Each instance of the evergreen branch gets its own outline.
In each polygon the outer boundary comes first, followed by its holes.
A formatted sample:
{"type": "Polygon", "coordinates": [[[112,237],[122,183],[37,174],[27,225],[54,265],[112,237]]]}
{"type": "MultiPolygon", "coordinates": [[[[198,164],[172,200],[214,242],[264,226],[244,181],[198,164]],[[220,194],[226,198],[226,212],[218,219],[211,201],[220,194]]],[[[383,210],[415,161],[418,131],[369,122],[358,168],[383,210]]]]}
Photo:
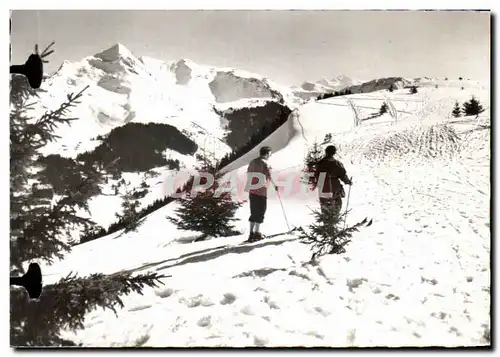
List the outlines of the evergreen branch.
{"type": "MultiPolygon", "coordinates": [[[[41,58],[43,59],[48,56],[54,52],[54,50],[49,50],[55,43],[56,42],[51,42],[42,52],[40,55],[41,58]]],[[[45,63],[48,63],[48,61],[46,60],[42,61],[45,63]]],[[[36,53],[38,53],[37,49],[37,45],[36,48],[36,53]]]]}
{"type": "MultiPolygon", "coordinates": [[[[83,180],[76,188],[76,192],[67,192],[65,196],[60,199],[50,211],[48,214],[41,217],[37,220],[33,221],[33,224],[28,226],[28,230],[32,232],[37,232],[42,231],[51,222],[61,215],[62,210],[67,207],[72,205],[82,198],[83,193],[79,192],[91,182],[97,178],[99,172],[97,172],[83,180]]],[[[109,163],[105,168],[108,168],[116,163],[119,159],[119,157],[109,163]]],[[[65,225],[62,221],[60,225],[65,225]]]]}
{"type": "Polygon", "coordinates": [[[129,273],[119,273],[109,275],[99,274],[93,274],[88,277],[82,278],[70,274],[55,284],[44,287],[42,294],[39,300],[33,303],[27,299],[24,291],[11,291],[11,327],[13,322],[15,327],[11,329],[11,345],[18,346],[48,346],[75,345],[61,338],[59,330],[65,328],[73,331],[84,328],[85,315],[98,307],[111,310],[117,315],[117,308],[124,308],[124,303],[120,296],[135,293],[142,294],[145,287],[156,288],[164,284],[161,280],[168,276],[153,273],[134,276],[129,273]],[[22,320],[12,320],[14,316],[22,316],[22,320]]]}
{"type": "Polygon", "coordinates": [[[37,120],[36,124],[44,128],[47,126],[52,129],[54,127],[50,127],[52,121],[61,123],[64,122],[69,122],[78,119],[76,118],[63,118],[66,112],[68,112],[69,108],[73,107],[81,102],[77,101],[82,97],[84,91],[88,89],[90,85],[88,85],[79,92],[76,95],[72,93],[67,95],[67,101],[61,104],[59,108],[55,110],[46,112],[37,120]]]}
{"type": "Polygon", "coordinates": [[[302,243],[311,245],[313,252],[311,259],[312,262],[316,257],[328,254],[341,254],[345,252],[345,246],[350,243],[350,239],[353,233],[360,230],[358,229],[367,223],[367,218],[350,227],[340,228],[342,219],[348,212],[335,216],[327,209],[324,213],[317,210],[313,210],[317,223],[310,224],[308,231],[301,227],[297,229],[300,232],[299,239],[302,243]]]}

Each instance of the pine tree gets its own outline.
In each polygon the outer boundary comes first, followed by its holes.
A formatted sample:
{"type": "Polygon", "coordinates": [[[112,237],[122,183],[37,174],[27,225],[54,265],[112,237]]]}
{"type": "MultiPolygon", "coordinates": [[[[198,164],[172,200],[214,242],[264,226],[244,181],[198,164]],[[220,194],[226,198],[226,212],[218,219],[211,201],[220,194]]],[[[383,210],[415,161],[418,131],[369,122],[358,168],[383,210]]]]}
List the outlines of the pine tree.
{"type": "Polygon", "coordinates": [[[323,150],[316,140],[308,151],[304,160],[305,167],[302,171],[308,175],[308,180],[307,182],[310,187],[311,191],[315,190],[317,183],[314,174],[316,170],[316,166],[319,161],[323,158],[323,150]]]}
{"type": "Polygon", "coordinates": [[[458,102],[456,102],[454,107],[452,111],[452,116],[456,118],[460,117],[461,115],[461,109],[458,102]]]}
{"type": "Polygon", "coordinates": [[[389,92],[393,92],[395,89],[395,87],[393,83],[391,83],[388,89],[389,92]]]}
{"type": "MultiPolygon", "coordinates": [[[[67,101],[56,110],[47,112],[37,119],[30,111],[34,105],[29,103],[36,98],[36,94],[28,85],[24,76],[13,76],[11,80],[10,143],[10,236],[11,276],[22,275],[29,264],[34,261],[50,263],[72,249],[67,242],[70,231],[76,226],[87,227],[92,224],[91,220],[78,216],[76,208],[86,208],[88,196],[88,188],[100,181],[100,177],[90,177],[82,181],[80,185],[56,199],[47,195],[48,188],[44,188],[44,194],[40,195],[41,166],[37,161],[40,149],[50,142],[57,139],[54,130],[58,125],[68,124],[77,119],[67,117],[70,110],[82,96],[83,91],[75,95],[68,95],[67,101]]],[[[72,274],[54,284],[44,286],[41,296],[37,301],[29,300],[26,291],[13,287],[10,291],[10,338],[11,346],[21,347],[28,346],[52,346],[75,345],[75,343],[61,337],[61,328],[73,331],[84,328],[83,322],[86,314],[97,307],[108,308],[116,312],[116,306],[124,307],[119,295],[126,295],[132,292],[140,293],[145,286],[156,286],[163,276],[151,274],[132,277],[129,273],[119,273],[111,275],[96,274],[83,278],[72,274]]]]}
{"type": "Polygon", "coordinates": [[[465,116],[471,116],[475,115],[476,116],[485,111],[483,107],[477,99],[473,96],[472,97],[469,101],[464,103],[463,106],[463,111],[465,116]]]}
{"type": "MultiPolygon", "coordinates": [[[[185,193],[185,197],[179,198],[178,201],[180,206],[175,211],[177,218],[171,217],[167,217],[168,220],[176,225],[179,229],[203,233],[195,241],[201,241],[211,236],[215,237],[236,235],[241,233],[236,231],[232,222],[237,221],[235,216],[237,209],[243,205],[233,200],[231,196],[231,192],[223,192],[219,191],[220,187],[221,174],[217,172],[218,163],[213,157],[213,155],[207,155],[203,149],[201,154],[197,155],[200,162],[197,168],[198,172],[209,174],[214,178],[214,182],[210,187],[198,191],[194,188],[185,193]]],[[[200,182],[203,186],[207,184],[206,178],[202,176],[200,182]]]]}
{"type": "Polygon", "coordinates": [[[410,88],[410,92],[411,94],[415,94],[418,93],[418,90],[416,86],[411,86],[410,88]]]}
{"type": "Polygon", "coordinates": [[[298,227],[299,239],[302,243],[310,245],[313,252],[311,261],[320,256],[328,254],[342,254],[346,251],[345,247],[351,242],[352,234],[360,229],[360,227],[370,225],[366,218],[352,226],[345,228],[341,227],[346,213],[338,215],[333,214],[331,209],[327,208],[323,210],[312,210],[316,221],[309,225],[307,230],[302,227],[298,227]]]}
{"type": "Polygon", "coordinates": [[[381,106],[379,110],[379,115],[382,115],[388,112],[388,105],[385,101],[381,106]]]}
{"type": "Polygon", "coordinates": [[[115,216],[122,222],[126,222],[123,233],[135,231],[141,226],[144,221],[141,218],[139,207],[140,203],[138,199],[141,198],[140,191],[134,190],[131,186],[130,182],[125,183],[123,180],[123,186],[124,192],[122,196],[122,200],[121,207],[122,211],[120,214],[116,213],[115,216]]]}
{"type": "MultiPolygon", "coordinates": [[[[69,110],[81,96],[83,91],[74,96],[68,96],[68,101],[55,111],[45,113],[42,117],[36,120],[28,115],[34,104],[27,103],[36,94],[26,87],[22,77],[17,76],[12,79],[11,98],[10,129],[11,174],[10,178],[11,188],[10,194],[11,210],[11,251],[15,252],[11,257],[11,262],[18,273],[22,271],[22,263],[29,259],[41,258],[49,263],[55,258],[60,258],[71,248],[56,234],[75,225],[85,229],[92,225],[92,220],[79,217],[75,213],[77,208],[87,208],[85,191],[90,186],[86,182],[74,193],[68,192],[56,204],[52,205],[52,195],[47,194],[50,189],[47,185],[41,185],[40,173],[43,169],[38,151],[49,142],[55,140],[54,128],[62,124],[67,124],[76,119],[66,117],[69,110]]],[[[94,177],[93,182],[99,179],[94,177]]]]}

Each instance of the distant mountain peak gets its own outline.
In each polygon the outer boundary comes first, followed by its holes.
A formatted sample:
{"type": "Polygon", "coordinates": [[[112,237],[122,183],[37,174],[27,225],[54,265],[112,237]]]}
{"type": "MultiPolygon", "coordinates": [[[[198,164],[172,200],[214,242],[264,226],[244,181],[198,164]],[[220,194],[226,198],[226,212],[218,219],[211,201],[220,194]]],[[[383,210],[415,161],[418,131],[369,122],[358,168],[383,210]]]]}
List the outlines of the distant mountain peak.
{"type": "Polygon", "coordinates": [[[317,83],[327,86],[330,84],[328,80],[325,78],[323,78],[319,80],[315,83],[317,83]]]}
{"type": "Polygon", "coordinates": [[[121,43],[117,43],[115,44],[109,48],[101,52],[94,55],[94,57],[99,58],[104,61],[114,61],[124,57],[133,57],[131,51],[122,44],[121,43]]]}
{"type": "Polygon", "coordinates": [[[312,81],[304,81],[298,90],[315,91],[324,92],[326,91],[339,90],[352,85],[358,83],[358,81],[349,77],[345,75],[339,75],[332,79],[322,78],[314,82],[312,81]]]}
{"type": "Polygon", "coordinates": [[[343,74],[341,74],[337,76],[333,79],[341,81],[351,80],[353,79],[343,74]]]}

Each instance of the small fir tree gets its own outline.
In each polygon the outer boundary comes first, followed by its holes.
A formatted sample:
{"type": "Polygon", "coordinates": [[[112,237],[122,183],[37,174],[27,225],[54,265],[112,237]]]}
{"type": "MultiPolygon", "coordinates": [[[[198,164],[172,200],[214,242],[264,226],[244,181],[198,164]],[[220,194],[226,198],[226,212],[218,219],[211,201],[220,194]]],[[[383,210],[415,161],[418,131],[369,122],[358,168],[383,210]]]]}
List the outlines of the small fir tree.
{"type": "Polygon", "coordinates": [[[387,113],[389,108],[387,103],[385,101],[381,106],[379,110],[379,115],[383,115],[383,114],[387,113]]]}
{"type": "Polygon", "coordinates": [[[411,86],[410,88],[410,92],[411,94],[415,94],[418,93],[418,90],[416,86],[411,86]]]}
{"type": "Polygon", "coordinates": [[[460,117],[461,115],[461,110],[460,106],[458,102],[456,102],[454,107],[452,111],[452,116],[456,118],[460,117]]]}
{"type": "Polygon", "coordinates": [[[311,191],[315,190],[317,183],[314,174],[316,170],[316,166],[319,161],[323,158],[324,153],[320,145],[316,140],[309,149],[304,160],[304,168],[302,171],[308,175],[308,179],[307,183],[309,186],[311,191]]]}
{"type": "MultiPolygon", "coordinates": [[[[236,235],[242,233],[234,229],[233,222],[238,220],[235,216],[237,209],[241,207],[242,203],[234,201],[230,192],[221,192],[220,182],[222,175],[217,172],[218,163],[213,157],[213,155],[208,156],[203,149],[202,154],[197,156],[200,161],[197,171],[209,174],[214,178],[213,183],[210,187],[198,190],[194,187],[186,192],[185,196],[178,199],[179,205],[175,212],[178,217],[167,217],[168,220],[176,225],[179,229],[191,231],[200,232],[201,234],[195,241],[200,241],[204,240],[210,236],[215,237],[236,235]]],[[[200,184],[207,185],[207,179],[201,175],[200,184]]]]}
{"type": "Polygon", "coordinates": [[[132,188],[130,182],[123,181],[123,190],[121,207],[122,211],[120,214],[116,213],[115,215],[119,220],[120,222],[124,222],[125,225],[123,233],[135,231],[141,226],[144,221],[141,220],[140,209],[139,211],[140,204],[139,199],[145,196],[148,190],[136,190],[132,188]]]}
{"type": "Polygon", "coordinates": [[[351,242],[352,235],[362,227],[372,225],[366,218],[352,226],[345,228],[342,227],[342,222],[347,213],[336,215],[333,211],[333,207],[327,207],[322,210],[312,210],[316,221],[308,225],[308,230],[303,227],[298,227],[299,239],[302,243],[310,245],[313,252],[311,259],[313,261],[320,256],[328,254],[342,254],[346,251],[345,247],[351,242]]]}
{"type": "Polygon", "coordinates": [[[477,99],[473,96],[472,97],[469,101],[464,103],[463,106],[463,111],[465,116],[476,116],[485,111],[483,107],[477,99]]]}

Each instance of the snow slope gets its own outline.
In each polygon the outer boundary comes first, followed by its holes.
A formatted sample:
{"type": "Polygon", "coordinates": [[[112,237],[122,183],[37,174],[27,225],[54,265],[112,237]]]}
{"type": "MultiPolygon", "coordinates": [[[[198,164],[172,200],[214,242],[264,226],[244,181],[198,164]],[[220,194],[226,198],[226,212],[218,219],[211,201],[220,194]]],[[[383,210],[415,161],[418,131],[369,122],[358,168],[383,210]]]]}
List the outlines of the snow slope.
{"type": "MultiPolygon", "coordinates": [[[[339,155],[354,183],[350,195],[348,225],[367,216],[374,219],[373,225],[356,233],[345,254],[325,256],[316,264],[307,264],[312,252],[293,236],[283,236],[245,246],[237,246],[246,236],[213,239],[205,242],[191,243],[193,232],[181,232],[164,218],[173,214],[177,204],[171,204],[148,216],[139,231],[118,237],[119,233],[76,247],[64,260],[49,267],[43,266],[45,283],[55,282],[71,270],[83,275],[95,272],[111,273],[131,269],[138,272],[155,271],[169,275],[163,288],[146,290],[144,296],[134,295],[124,298],[125,307],[117,317],[111,312],[94,311],[88,315],[84,330],[66,335],[87,346],[335,346],[467,346],[483,344],[490,325],[490,232],[489,129],[483,130],[479,125],[489,125],[489,91],[471,87],[463,90],[455,87],[439,88],[430,86],[420,89],[418,94],[408,95],[406,90],[336,97],[303,106],[291,114],[289,121],[263,143],[273,146],[274,153],[269,162],[275,172],[285,172],[299,176],[307,146],[331,133],[340,150],[339,155]],[[368,159],[374,143],[406,130],[413,132],[446,121],[464,140],[462,152],[453,157],[427,159],[421,155],[425,147],[413,155],[386,154],[383,159],[368,159]],[[477,118],[448,118],[455,100],[468,100],[473,93],[487,109],[477,118]],[[397,121],[389,115],[363,121],[358,127],[348,99],[361,109],[358,114],[365,118],[389,99],[398,112],[397,121]]],[[[311,223],[310,208],[317,207],[316,192],[288,195],[281,191],[283,207],[289,222],[296,226],[311,223]]],[[[269,234],[286,230],[286,223],[278,196],[270,192],[264,232],[269,234]]],[[[246,165],[255,155],[257,148],[226,168],[227,176],[243,177],[246,165]]],[[[245,204],[238,212],[237,229],[246,230],[249,207],[245,204]]]]}

